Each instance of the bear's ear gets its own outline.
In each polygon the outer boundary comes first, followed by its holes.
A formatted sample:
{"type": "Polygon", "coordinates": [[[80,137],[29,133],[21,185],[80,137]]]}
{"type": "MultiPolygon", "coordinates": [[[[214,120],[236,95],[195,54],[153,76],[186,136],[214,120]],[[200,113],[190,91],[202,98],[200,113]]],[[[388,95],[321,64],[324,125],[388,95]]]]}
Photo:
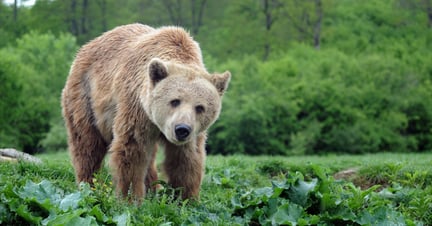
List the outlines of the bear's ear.
{"type": "Polygon", "coordinates": [[[215,74],[213,75],[211,80],[214,85],[216,88],[220,96],[222,96],[228,87],[231,77],[231,73],[227,71],[222,74],[215,74]]]}
{"type": "Polygon", "coordinates": [[[155,58],[151,60],[149,64],[149,75],[153,86],[168,76],[168,71],[167,67],[163,61],[157,58],[155,58]]]}

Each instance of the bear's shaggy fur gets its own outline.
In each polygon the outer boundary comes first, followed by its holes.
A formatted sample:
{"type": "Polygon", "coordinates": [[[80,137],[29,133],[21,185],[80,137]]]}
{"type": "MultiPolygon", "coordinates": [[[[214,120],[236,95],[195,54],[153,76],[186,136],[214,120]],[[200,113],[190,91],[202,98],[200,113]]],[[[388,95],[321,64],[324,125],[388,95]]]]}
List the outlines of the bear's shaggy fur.
{"type": "Polygon", "coordinates": [[[164,170],[168,178],[168,183],[174,187],[183,189],[182,198],[198,198],[199,190],[203,175],[205,156],[206,130],[219,117],[222,96],[228,85],[231,76],[229,72],[218,74],[209,74],[204,66],[199,45],[180,27],[164,27],[157,29],[142,24],[132,24],[118,27],[105,33],[82,47],[79,51],[71,68],[69,76],[62,94],[63,114],[68,132],[68,142],[77,182],[92,182],[93,175],[101,166],[103,159],[107,152],[111,153],[110,165],[117,190],[122,196],[127,196],[130,188],[134,198],[142,198],[146,191],[157,178],[155,163],[155,157],[158,144],[162,145],[165,152],[164,170]]]}

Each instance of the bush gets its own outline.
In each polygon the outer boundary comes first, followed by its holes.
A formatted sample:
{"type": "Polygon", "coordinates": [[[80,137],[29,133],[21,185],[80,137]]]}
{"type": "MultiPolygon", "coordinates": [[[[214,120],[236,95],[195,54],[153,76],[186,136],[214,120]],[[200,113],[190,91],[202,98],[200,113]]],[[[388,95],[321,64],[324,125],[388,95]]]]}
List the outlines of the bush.
{"type": "Polygon", "coordinates": [[[39,34],[32,31],[16,41],[16,45],[6,47],[0,50],[0,81],[5,81],[0,84],[1,95],[0,106],[0,116],[4,116],[0,120],[7,120],[0,128],[1,141],[0,145],[13,147],[31,153],[41,150],[40,141],[45,138],[46,133],[50,130],[51,125],[61,117],[60,100],[60,94],[75,52],[77,48],[75,38],[69,34],[65,34],[57,36],[50,34],[39,34]]]}
{"type": "Polygon", "coordinates": [[[211,129],[210,133],[209,148],[211,153],[231,154],[235,153],[258,154],[285,154],[286,150],[286,145],[289,140],[289,133],[283,133],[282,131],[290,130],[295,115],[290,112],[290,108],[296,106],[286,104],[282,91],[277,89],[269,82],[264,77],[259,68],[260,64],[256,58],[249,58],[241,62],[230,62],[224,68],[231,68],[234,76],[227,94],[224,100],[223,112],[219,120],[211,129]]]}
{"type": "Polygon", "coordinates": [[[52,151],[60,151],[67,150],[68,146],[67,141],[67,135],[66,128],[65,128],[63,120],[59,120],[58,122],[52,123],[51,123],[49,132],[47,133],[45,138],[44,139],[40,141],[40,145],[45,149],[43,150],[52,151]]]}
{"type": "Polygon", "coordinates": [[[248,58],[238,61],[231,61],[222,67],[232,70],[233,78],[224,100],[223,110],[219,120],[210,131],[209,149],[210,153],[230,154],[235,153],[285,155],[302,154],[315,154],[331,152],[364,153],[383,151],[421,151],[430,150],[432,141],[431,125],[432,99],[430,93],[432,87],[426,74],[429,69],[425,61],[416,63],[419,67],[412,67],[410,62],[390,55],[382,54],[368,54],[356,56],[350,56],[334,49],[325,49],[317,51],[309,47],[298,45],[279,58],[266,62],[262,62],[254,58],[248,58]]]}

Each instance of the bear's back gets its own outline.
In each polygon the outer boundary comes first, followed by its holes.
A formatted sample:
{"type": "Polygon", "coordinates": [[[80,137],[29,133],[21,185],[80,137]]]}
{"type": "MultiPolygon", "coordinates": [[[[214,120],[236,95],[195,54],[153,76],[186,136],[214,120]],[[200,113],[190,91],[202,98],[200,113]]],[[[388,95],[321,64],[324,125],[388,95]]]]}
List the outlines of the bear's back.
{"type": "Polygon", "coordinates": [[[135,41],[140,35],[146,34],[155,30],[155,29],[149,26],[144,25],[140,24],[131,24],[117,27],[105,33],[86,44],[80,49],[76,57],[76,61],[85,62],[89,64],[97,64],[97,62],[104,62],[105,64],[112,59],[118,61],[119,55],[126,50],[127,50],[130,43],[135,41]]]}
{"type": "Polygon", "coordinates": [[[142,51],[141,55],[151,56],[152,58],[156,57],[168,61],[172,61],[184,64],[191,64],[203,67],[201,51],[198,43],[193,40],[189,33],[180,27],[170,26],[166,26],[152,31],[138,37],[136,41],[136,50],[142,51]]]}
{"type": "Polygon", "coordinates": [[[192,65],[204,69],[201,51],[198,43],[194,41],[187,31],[180,27],[168,26],[155,29],[149,26],[140,24],[131,24],[117,27],[96,38],[85,45],[79,50],[73,68],[77,73],[82,75],[88,73],[93,76],[97,75],[111,77],[115,74],[122,76],[129,76],[137,73],[142,74],[148,63],[153,58],[158,58],[183,64],[192,65]],[[125,74],[120,72],[122,69],[132,73],[125,74]]]}
{"type": "Polygon", "coordinates": [[[90,110],[98,120],[96,123],[100,131],[104,136],[106,141],[111,140],[110,130],[120,102],[132,110],[137,107],[139,93],[143,90],[147,89],[146,84],[148,64],[153,58],[158,58],[205,70],[202,60],[201,51],[198,44],[192,38],[187,31],[179,27],[169,26],[156,29],[145,25],[137,24],[131,24],[118,27],[101,35],[82,47],[79,51],[71,69],[68,83],[71,89],[83,89],[80,95],[88,98],[90,110]]]}

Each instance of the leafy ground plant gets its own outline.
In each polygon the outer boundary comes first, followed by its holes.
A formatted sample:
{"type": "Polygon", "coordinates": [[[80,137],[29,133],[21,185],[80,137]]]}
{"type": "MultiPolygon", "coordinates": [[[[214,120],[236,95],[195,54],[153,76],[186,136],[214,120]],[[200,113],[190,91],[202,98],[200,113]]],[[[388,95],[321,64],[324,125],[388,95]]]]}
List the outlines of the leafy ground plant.
{"type": "Polygon", "coordinates": [[[99,224],[126,225],[130,222],[131,214],[127,211],[111,216],[107,216],[102,210],[88,184],[81,184],[79,191],[71,193],[66,193],[55,186],[48,180],[44,180],[38,183],[28,181],[24,186],[20,188],[9,186],[3,187],[1,200],[3,212],[0,223],[14,222],[14,221],[39,225],[95,225],[99,224]]]}
{"type": "Polygon", "coordinates": [[[302,173],[298,172],[293,174],[289,174],[281,181],[271,181],[271,187],[258,188],[240,192],[231,200],[235,210],[233,214],[244,218],[252,225],[365,225],[369,224],[376,225],[414,225],[414,223],[404,218],[403,214],[393,209],[387,199],[379,193],[374,192],[380,185],[374,186],[366,190],[362,190],[351,183],[343,183],[335,182],[332,178],[325,175],[320,167],[314,167],[317,177],[313,178],[309,181],[305,181],[302,173]]]}
{"type": "Polygon", "coordinates": [[[432,225],[432,185],[431,154],[390,155],[386,154],[363,156],[328,156],[284,157],[208,156],[206,172],[202,187],[200,202],[183,201],[173,198],[175,191],[162,183],[165,188],[155,193],[149,193],[141,204],[128,203],[117,198],[106,167],[97,174],[92,188],[84,183],[77,188],[70,163],[66,154],[43,155],[44,164],[36,165],[21,162],[13,163],[0,162],[0,225],[197,225],[432,225]],[[359,168],[358,173],[348,180],[336,180],[331,176],[336,172],[353,167],[359,168]],[[369,186],[362,186],[358,183],[364,183],[369,186]]]}

